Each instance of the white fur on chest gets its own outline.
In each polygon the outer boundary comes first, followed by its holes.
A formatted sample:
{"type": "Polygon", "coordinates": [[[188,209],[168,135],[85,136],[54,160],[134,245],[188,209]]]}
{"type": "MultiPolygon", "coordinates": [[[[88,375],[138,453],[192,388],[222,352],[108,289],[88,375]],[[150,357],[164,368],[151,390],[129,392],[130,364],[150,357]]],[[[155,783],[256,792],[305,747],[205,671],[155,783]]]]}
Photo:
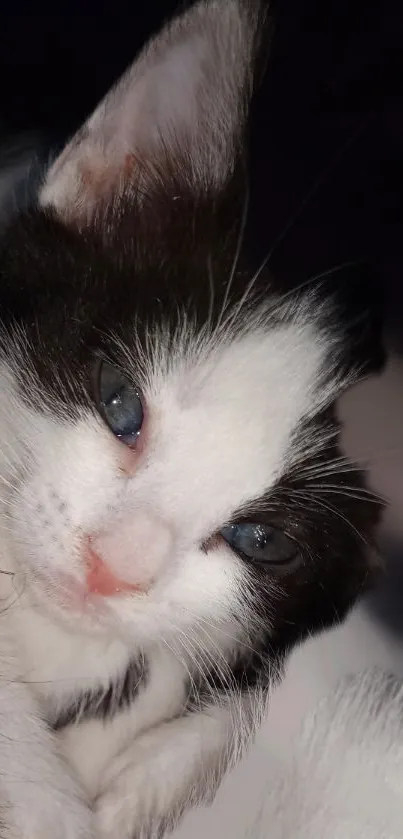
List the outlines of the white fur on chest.
{"type": "MultiPolygon", "coordinates": [[[[46,713],[52,715],[59,712],[76,697],[85,692],[108,686],[123,674],[135,654],[121,639],[97,638],[67,631],[27,604],[19,603],[16,628],[21,644],[21,667],[23,678],[30,684],[46,713]]],[[[162,721],[170,719],[181,710],[185,696],[186,684],[186,669],[167,647],[154,645],[148,652],[144,681],[130,706],[119,710],[108,719],[96,718],[73,723],[59,733],[63,750],[91,797],[98,793],[100,780],[109,762],[131,741],[140,733],[162,721]]]]}
{"type": "Polygon", "coordinates": [[[92,719],[70,726],[60,734],[64,751],[91,798],[99,792],[99,784],[111,760],[142,732],[164,720],[168,720],[181,710],[185,694],[186,685],[184,670],[178,661],[168,652],[156,649],[150,656],[148,678],[145,688],[141,690],[128,709],[118,712],[109,720],[92,719]]]}

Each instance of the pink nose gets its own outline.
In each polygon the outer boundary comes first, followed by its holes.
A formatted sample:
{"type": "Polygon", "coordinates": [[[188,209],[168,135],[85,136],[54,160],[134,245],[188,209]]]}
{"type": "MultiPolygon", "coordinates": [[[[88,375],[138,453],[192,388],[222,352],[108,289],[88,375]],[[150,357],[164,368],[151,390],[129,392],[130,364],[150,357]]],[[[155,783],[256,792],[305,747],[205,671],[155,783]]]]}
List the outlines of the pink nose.
{"type": "Polygon", "coordinates": [[[98,594],[107,597],[113,596],[125,592],[133,592],[142,590],[138,585],[121,580],[113,574],[99,555],[89,547],[86,553],[87,572],[86,577],[86,584],[88,593],[98,594]]]}
{"type": "Polygon", "coordinates": [[[171,553],[173,541],[171,528],[160,518],[145,511],[137,511],[121,517],[113,522],[106,528],[96,534],[89,536],[87,540],[85,560],[87,569],[86,580],[88,591],[105,596],[111,596],[125,592],[146,592],[157,578],[171,553]]]}

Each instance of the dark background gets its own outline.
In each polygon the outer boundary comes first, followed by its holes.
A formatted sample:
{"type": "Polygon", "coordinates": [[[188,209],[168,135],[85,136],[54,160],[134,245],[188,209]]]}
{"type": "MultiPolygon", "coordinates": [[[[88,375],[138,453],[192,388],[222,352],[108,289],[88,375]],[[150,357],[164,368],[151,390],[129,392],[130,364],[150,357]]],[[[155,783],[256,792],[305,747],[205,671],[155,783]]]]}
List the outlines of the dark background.
{"type": "MultiPolygon", "coordinates": [[[[383,5],[359,0],[276,0],[276,28],[265,82],[255,103],[252,125],[252,156],[253,220],[265,252],[278,240],[272,260],[273,270],[298,282],[346,261],[367,259],[377,273],[379,286],[388,290],[389,307],[399,334],[403,307],[402,275],[403,185],[403,4],[383,0],[383,5]],[[305,200],[303,208],[285,236],[280,237],[305,200]]],[[[4,136],[27,130],[39,130],[49,144],[59,143],[78,126],[128,64],[148,36],[178,4],[172,0],[85,2],[30,3],[17,0],[1,12],[0,41],[0,125],[4,136]]]]}

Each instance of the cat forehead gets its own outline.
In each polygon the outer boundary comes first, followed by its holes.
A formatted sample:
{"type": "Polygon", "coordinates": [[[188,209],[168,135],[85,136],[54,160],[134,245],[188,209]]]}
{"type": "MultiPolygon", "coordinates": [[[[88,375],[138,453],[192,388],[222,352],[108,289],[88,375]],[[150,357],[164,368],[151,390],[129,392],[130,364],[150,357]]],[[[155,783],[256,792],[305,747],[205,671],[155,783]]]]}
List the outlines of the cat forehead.
{"type": "Polygon", "coordinates": [[[267,323],[251,320],[240,333],[228,331],[222,336],[219,331],[207,327],[199,332],[186,319],[185,315],[181,328],[177,333],[162,329],[149,334],[146,341],[140,342],[134,327],[132,345],[118,344],[119,366],[139,385],[147,399],[156,404],[163,399],[181,411],[192,414],[209,412],[219,407],[230,415],[233,424],[241,411],[253,417],[261,413],[267,419],[275,406],[281,412],[283,404],[290,410],[295,407],[297,415],[305,415],[314,404],[322,374],[324,361],[329,349],[329,344],[314,323],[293,322],[289,323],[267,323]]]}
{"type": "MultiPolygon", "coordinates": [[[[154,367],[145,383],[143,396],[149,416],[149,441],[151,453],[148,463],[154,468],[139,476],[141,489],[151,484],[154,498],[160,487],[193,488],[186,502],[186,509],[189,514],[197,513],[199,505],[203,503],[203,517],[208,521],[228,515],[241,505],[259,497],[270,488],[290,466],[301,448],[296,439],[305,419],[318,409],[327,388],[321,388],[323,363],[327,348],[312,326],[298,327],[294,324],[278,326],[266,331],[258,330],[211,348],[207,343],[194,356],[181,353],[180,346],[172,350],[169,367],[154,367]]],[[[133,359],[133,376],[138,361],[133,359]]]]}

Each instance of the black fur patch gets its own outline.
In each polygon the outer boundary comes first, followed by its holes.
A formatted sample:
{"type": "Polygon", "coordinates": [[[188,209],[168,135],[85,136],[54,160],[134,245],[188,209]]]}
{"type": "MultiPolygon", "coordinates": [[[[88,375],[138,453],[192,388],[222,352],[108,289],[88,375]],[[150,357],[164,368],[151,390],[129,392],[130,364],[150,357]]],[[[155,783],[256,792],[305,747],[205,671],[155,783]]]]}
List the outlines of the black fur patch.
{"type": "Polygon", "coordinates": [[[64,707],[50,723],[55,732],[63,729],[70,725],[80,723],[89,719],[100,719],[105,720],[110,719],[116,714],[126,709],[133,702],[140,691],[146,689],[148,676],[146,660],[142,659],[131,661],[122,677],[111,684],[107,688],[101,687],[86,691],[77,695],[64,707]]]}
{"type": "Polygon", "coordinates": [[[366,488],[363,474],[340,455],[338,444],[338,425],[330,410],[305,425],[299,432],[301,449],[303,442],[323,434],[329,442],[314,454],[308,454],[293,467],[263,499],[233,517],[238,521],[259,521],[280,529],[297,541],[300,551],[299,562],[280,577],[270,565],[249,565],[250,589],[254,592],[255,608],[263,628],[249,643],[254,651],[240,647],[235,660],[225,673],[222,666],[212,667],[207,677],[199,681],[197,689],[190,692],[188,708],[199,707],[210,699],[214,690],[226,694],[235,688],[247,691],[257,683],[264,684],[266,678],[272,680],[280,677],[286,657],[295,644],[304,640],[307,636],[340,622],[359,597],[374,587],[382,573],[374,538],[382,507],[366,488]]]}
{"type": "MultiPolygon", "coordinates": [[[[186,311],[200,328],[207,321],[210,304],[210,276],[214,277],[214,318],[218,317],[234,257],[242,198],[234,183],[219,201],[206,196],[186,195],[184,188],[154,188],[154,195],[138,213],[132,205],[128,210],[123,200],[112,219],[98,220],[96,228],[81,232],[64,226],[53,216],[38,212],[27,214],[11,224],[0,245],[1,319],[6,327],[16,324],[24,328],[30,345],[29,355],[44,392],[71,410],[78,406],[92,406],[90,387],[91,372],[97,353],[105,352],[113,356],[114,343],[109,337],[113,331],[129,349],[133,346],[134,323],[140,342],[151,327],[176,327],[186,311]],[[114,230],[107,239],[103,232],[110,229],[114,230]]],[[[246,285],[246,277],[237,273],[233,288],[234,299],[246,285]]],[[[32,373],[21,370],[24,392],[31,393],[30,380],[32,373]]]]}
{"type": "MultiPolygon", "coordinates": [[[[259,266],[251,256],[247,239],[233,274],[245,194],[244,169],[240,165],[220,195],[194,194],[171,174],[168,179],[156,178],[150,186],[150,193],[139,208],[133,195],[123,196],[118,204],[95,220],[94,225],[81,231],[64,225],[50,214],[35,211],[22,215],[9,226],[0,243],[1,320],[7,330],[13,325],[23,328],[29,343],[29,371],[23,363],[19,370],[24,398],[33,399],[32,368],[36,371],[45,399],[55,400],[72,412],[79,406],[93,407],[91,374],[96,356],[100,353],[121,364],[111,332],[130,350],[135,327],[138,340],[143,344],[151,327],[175,330],[185,313],[196,329],[216,326],[224,302],[229,278],[233,275],[229,297],[232,308],[236,307],[259,266]]],[[[332,296],[328,328],[337,329],[344,338],[341,365],[366,367],[380,361],[377,312],[363,304],[361,288],[368,285],[366,269],[364,265],[340,271],[319,297],[332,296]]],[[[246,312],[261,302],[277,301],[283,292],[265,266],[257,275],[246,312]]],[[[316,289],[313,281],[294,295],[297,299],[316,289]]],[[[278,322],[278,313],[268,313],[268,325],[278,322]]],[[[317,318],[315,300],[310,298],[312,319],[317,318]]],[[[233,329],[242,325],[243,317],[238,317],[233,329]]]]}

